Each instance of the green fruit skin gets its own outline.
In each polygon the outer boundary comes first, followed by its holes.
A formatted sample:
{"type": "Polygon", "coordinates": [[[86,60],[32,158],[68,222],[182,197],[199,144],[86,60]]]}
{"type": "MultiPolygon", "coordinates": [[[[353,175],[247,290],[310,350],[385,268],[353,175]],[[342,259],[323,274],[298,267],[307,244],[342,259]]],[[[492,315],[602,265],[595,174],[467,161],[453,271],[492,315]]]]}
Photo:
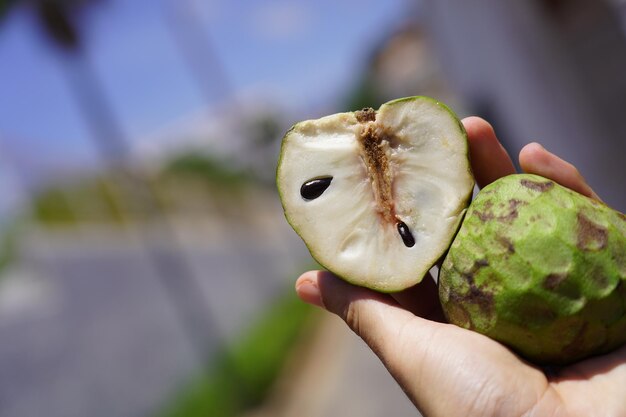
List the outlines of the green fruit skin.
{"type": "Polygon", "coordinates": [[[442,265],[439,277],[439,296],[448,320],[453,324],[479,332],[508,346],[527,359],[538,364],[564,365],[591,356],[608,352],[626,343],[626,216],[601,203],[583,196],[542,177],[526,174],[504,177],[484,188],[471,205],[442,265]]]}

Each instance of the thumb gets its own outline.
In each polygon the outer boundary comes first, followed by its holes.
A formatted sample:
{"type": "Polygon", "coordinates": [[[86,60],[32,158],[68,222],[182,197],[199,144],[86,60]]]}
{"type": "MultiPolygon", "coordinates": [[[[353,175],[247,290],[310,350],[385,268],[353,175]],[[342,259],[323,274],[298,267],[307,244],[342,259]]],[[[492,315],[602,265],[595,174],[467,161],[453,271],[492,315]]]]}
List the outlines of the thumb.
{"type": "Polygon", "coordinates": [[[514,354],[503,346],[482,335],[448,324],[439,323],[421,318],[402,308],[390,295],[382,294],[344,282],[329,272],[313,271],[304,274],[297,280],[296,287],[299,296],[305,301],[320,306],[341,317],[355,333],[361,337],[381,360],[390,373],[400,385],[409,398],[424,415],[440,416],[459,415],[522,415],[546,392],[547,382],[543,373],[519,360],[514,354]]]}
{"type": "MultiPolygon", "coordinates": [[[[311,271],[302,275],[296,282],[296,291],[302,300],[320,306],[342,318],[351,329],[360,337],[381,360],[393,376],[397,379],[404,379],[400,376],[406,372],[406,364],[403,360],[402,350],[407,348],[402,344],[407,338],[403,333],[410,328],[411,335],[410,340],[415,341],[423,341],[424,348],[438,324],[418,317],[403,308],[389,294],[383,294],[364,288],[352,285],[338,278],[330,272],[322,271],[311,271]]],[[[413,346],[413,352],[418,353],[421,346],[413,346]]]]}

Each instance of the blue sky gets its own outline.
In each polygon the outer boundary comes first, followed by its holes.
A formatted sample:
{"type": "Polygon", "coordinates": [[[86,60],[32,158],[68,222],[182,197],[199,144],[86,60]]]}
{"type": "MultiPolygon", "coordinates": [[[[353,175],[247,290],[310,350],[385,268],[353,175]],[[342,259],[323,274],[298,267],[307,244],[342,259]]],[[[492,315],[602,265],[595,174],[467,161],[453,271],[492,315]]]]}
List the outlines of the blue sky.
{"type": "MultiPolygon", "coordinates": [[[[81,22],[87,53],[105,87],[105,92],[127,136],[132,139],[147,135],[186,115],[220,102],[220,82],[207,73],[208,86],[215,89],[214,96],[203,95],[181,56],[169,25],[174,7],[184,7],[203,23],[234,94],[241,97],[251,93],[264,95],[274,100],[280,108],[304,110],[309,107],[338,99],[354,81],[353,77],[374,43],[401,21],[407,3],[403,0],[311,0],[307,1],[287,0],[213,0],[107,0],[83,13],[81,22]]],[[[88,131],[68,90],[66,65],[63,56],[44,39],[29,8],[22,8],[11,13],[0,26],[0,153],[20,171],[39,174],[93,164],[96,159],[88,131]]]]}

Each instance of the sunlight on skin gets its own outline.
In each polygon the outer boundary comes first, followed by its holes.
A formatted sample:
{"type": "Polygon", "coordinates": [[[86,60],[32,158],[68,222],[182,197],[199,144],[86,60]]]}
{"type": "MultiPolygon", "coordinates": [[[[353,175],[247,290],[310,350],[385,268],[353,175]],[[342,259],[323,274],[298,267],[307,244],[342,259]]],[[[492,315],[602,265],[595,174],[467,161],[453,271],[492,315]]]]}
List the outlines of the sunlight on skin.
{"type": "Polygon", "coordinates": [[[519,158],[520,164],[524,172],[543,176],[551,179],[560,184],[588,197],[601,201],[600,199],[586,182],[578,170],[571,164],[549,152],[538,143],[532,143],[527,145],[521,150],[519,158]]]}
{"type": "MultiPolygon", "coordinates": [[[[583,361],[568,367],[545,370],[531,365],[500,344],[482,335],[444,322],[435,282],[429,275],[418,285],[391,296],[351,285],[324,271],[309,271],[300,276],[296,283],[296,291],[303,301],[323,308],[341,317],[354,332],[362,338],[381,360],[419,410],[427,416],[577,416],[626,416],[626,347],[607,355],[583,361]]],[[[470,144],[470,156],[477,183],[481,188],[501,177],[515,172],[512,161],[497,139],[492,127],[481,118],[471,117],[463,120],[470,144]]],[[[591,198],[598,198],[575,167],[552,154],[535,142],[523,148],[519,157],[521,167],[526,172],[544,176],[591,198]]]]}

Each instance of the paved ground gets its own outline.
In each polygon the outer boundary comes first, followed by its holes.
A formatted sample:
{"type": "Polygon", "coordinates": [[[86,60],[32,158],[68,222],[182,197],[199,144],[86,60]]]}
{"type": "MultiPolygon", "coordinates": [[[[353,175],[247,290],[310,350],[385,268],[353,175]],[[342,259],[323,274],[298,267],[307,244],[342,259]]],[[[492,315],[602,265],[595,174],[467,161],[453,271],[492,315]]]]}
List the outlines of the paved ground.
{"type": "Polygon", "coordinates": [[[341,320],[334,316],[324,314],[320,314],[321,322],[314,339],[305,341],[301,347],[295,351],[282,377],[271,394],[266,405],[245,417],[323,417],[346,416],[373,417],[407,417],[420,415],[380,362],[361,340],[348,329],[341,320]]]}
{"type": "MultiPolygon", "coordinates": [[[[166,268],[172,268],[171,256],[182,247],[185,264],[192,273],[194,285],[164,285],[157,277],[150,253],[136,236],[124,236],[105,230],[50,234],[33,233],[23,248],[21,263],[0,282],[0,417],[148,417],[179,384],[200,367],[193,343],[200,343],[210,355],[224,340],[238,333],[260,308],[284,290],[290,291],[296,273],[309,258],[304,246],[279,217],[275,223],[265,222],[268,232],[243,227],[224,230],[185,232],[181,245],[157,245],[158,239],[149,239],[151,248],[167,259],[166,268]],[[171,302],[178,297],[187,299],[181,311],[202,318],[207,305],[215,322],[198,321],[207,331],[194,331],[200,338],[191,342],[180,323],[181,309],[171,302]],[[191,290],[167,292],[165,287],[191,290]]],[[[319,416],[406,416],[415,414],[408,401],[376,359],[348,330],[336,323],[335,333],[322,337],[322,343],[333,360],[326,362],[318,358],[315,367],[327,371],[309,378],[309,383],[325,388],[318,398],[319,416]]]]}

